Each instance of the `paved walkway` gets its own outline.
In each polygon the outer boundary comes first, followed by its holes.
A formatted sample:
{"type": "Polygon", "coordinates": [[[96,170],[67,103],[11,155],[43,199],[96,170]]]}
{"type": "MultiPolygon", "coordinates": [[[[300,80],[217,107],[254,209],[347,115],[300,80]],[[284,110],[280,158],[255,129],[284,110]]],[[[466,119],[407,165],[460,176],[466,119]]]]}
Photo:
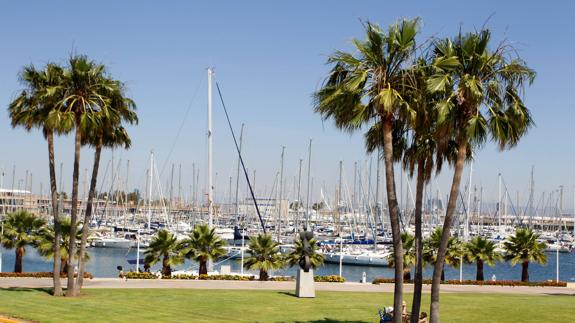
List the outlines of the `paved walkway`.
{"type": "MultiPolygon", "coordinates": [[[[116,278],[97,278],[89,280],[85,280],[84,287],[89,288],[176,288],[199,289],[256,290],[295,290],[295,282],[270,282],[248,281],[213,281],[167,280],[130,280],[126,281],[116,278]]],[[[499,286],[441,285],[441,291],[447,293],[493,293],[555,295],[575,295],[575,285],[569,283],[568,287],[533,287],[519,286],[515,287],[499,286]]],[[[347,283],[315,283],[316,290],[321,291],[364,292],[393,292],[393,284],[374,285],[370,283],[365,284],[349,282],[347,283]]],[[[0,288],[48,288],[52,286],[52,278],[0,278],[0,288]]],[[[414,286],[406,283],[404,292],[412,292],[414,286]]],[[[430,292],[430,285],[423,285],[424,292],[430,292]]]]}

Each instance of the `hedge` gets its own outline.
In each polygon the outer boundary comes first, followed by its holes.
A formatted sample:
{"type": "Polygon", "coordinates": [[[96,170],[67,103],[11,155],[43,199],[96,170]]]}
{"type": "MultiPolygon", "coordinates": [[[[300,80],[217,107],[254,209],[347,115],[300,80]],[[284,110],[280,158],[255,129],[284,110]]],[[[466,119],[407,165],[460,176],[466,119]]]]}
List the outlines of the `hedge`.
{"type": "MultiPolygon", "coordinates": [[[[54,273],[50,272],[24,272],[20,273],[12,272],[0,272],[0,278],[52,278],[54,273]]],[[[89,272],[85,272],[84,274],[84,278],[88,279],[92,279],[93,275],[89,272]]],[[[61,273],[60,276],[62,278],[66,278],[68,274],[64,273],[61,273]]],[[[74,277],[77,277],[77,274],[74,274],[74,277]]]]}
{"type": "MultiPolygon", "coordinates": [[[[457,280],[450,280],[446,281],[442,281],[441,284],[452,285],[468,285],[491,286],[519,286],[542,287],[566,287],[567,283],[562,281],[558,282],[554,281],[526,282],[509,280],[489,281],[491,280],[482,281],[470,280],[465,280],[461,281],[457,280]]],[[[372,283],[375,284],[390,283],[394,283],[394,279],[390,278],[375,278],[372,283]]],[[[422,284],[431,284],[431,279],[424,279],[422,284]]],[[[408,281],[403,281],[406,283],[413,283],[413,279],[408,281]]]]}
{"type": "Polygon", "coordinates": [[[158,278],[155,274],[148,272],[129,272],[125,273],[125,278],[128,279],[158,279],[158,278]]]}
{"type": "Polygon", "coordinates": [[[317,282],[323,282],[342,283],[346,281],[346,279],[345,278],[337,275],[330,275],[326,276],[314,276],[314,281],[317,282]]]}
{"type": "Polygon", "coordinates": [[[255,277],[253,276],[232,275],[210,275],[202,274],[200,275],[199,276],[199,280],[226,280],[247,281],[251,281],[255,280],[255,277]]]}

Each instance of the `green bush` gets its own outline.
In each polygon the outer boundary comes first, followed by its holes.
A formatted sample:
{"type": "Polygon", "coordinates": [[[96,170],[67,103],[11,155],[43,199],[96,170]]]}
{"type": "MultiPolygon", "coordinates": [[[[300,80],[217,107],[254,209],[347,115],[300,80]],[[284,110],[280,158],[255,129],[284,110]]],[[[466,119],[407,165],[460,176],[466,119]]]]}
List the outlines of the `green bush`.
{"type": "Polygon", "coordinates": [[[314,276],[314,281],[317,282],[325,282],[342,283],[346,281],[344,277],[341,277],[337,275],[330,275],[326,276],[314,276]]]}
{"type": "Polygon", "coordinates": [[[179,274],[177,275],[173,275],[170,277],[162,277],[162,279],[166,279],[183,280],[195,280],[199,277],[198,276],[190,274],[179,274]]]}
{"type": "Polygon", "coordinates": [[[252,281],[256,278],[253,276],[231,275],[209,275],[203,274],[199,276],[199,280],[226,280],[245,281],[252,281]]]}
{"type": "MultiPolygon", "coordinates": [[[[558,282],[554,281],[527,282],[508,280],[492,281],[488,280],[484,281],[468,280],[458,281],[460,280],[449,280],[447,281],[442,281],[441,284],[450,285],[467,285],[490,286],[519,286],[542,287],[566,287],[567,283],[562,281],[558,282]]],[[[375,284],[390,283],[394,283],[394,279],[390,278],[375,278],[372,283],[375,284]]],[[[424,279],[422,284],[431,284],[431,279],[424,279]]],[[[408,281],[403,281],[406,283],[414,283],[410,280],[408,281]]]]}
{"type": "Polygon", "coordinates": [[[126,279],[158,279],[158,278],[155,274],[148,272],[126,272],[125,275],[126,279]]]}
{"type": "Polygon", "coordinates": [[[294,277],[288,276],[277,276],[273,277],[271,277],[270,276],[269,281],[293,281],[294,279],[294,277]]]}

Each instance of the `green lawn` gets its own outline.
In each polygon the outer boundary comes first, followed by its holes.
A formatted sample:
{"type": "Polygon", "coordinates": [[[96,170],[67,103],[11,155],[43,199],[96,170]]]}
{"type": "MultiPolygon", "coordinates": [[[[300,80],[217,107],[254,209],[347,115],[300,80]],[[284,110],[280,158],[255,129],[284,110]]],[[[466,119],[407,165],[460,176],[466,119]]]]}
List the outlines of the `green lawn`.
{"type": "MultiPolygon", "coordinates": [[[[42,290],[28,289],[0,289],[0,313],[41,322],[223,322],[227,321],[260,322],[377,322],[377,310],[383,304],[391,304],[392,294],[383,293],[318,292],[316,299],[298,299],[290,293],[277,291],[202,290],[182,289],[85,289],[83,297],[74,299],[54,298],[42,290]]],[[[574,296],[546,296],[491,294],[458,294],[442,294],[442,322],[573,322],[575,315],[574,296]]],[[[427,310],[429,294],[425,294],[424,310],[427,310]]]]}

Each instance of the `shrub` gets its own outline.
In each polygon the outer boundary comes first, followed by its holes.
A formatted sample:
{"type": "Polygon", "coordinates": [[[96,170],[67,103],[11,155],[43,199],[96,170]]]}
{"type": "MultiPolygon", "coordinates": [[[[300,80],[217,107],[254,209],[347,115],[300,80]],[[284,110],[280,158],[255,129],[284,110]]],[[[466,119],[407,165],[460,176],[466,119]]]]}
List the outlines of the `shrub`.
{"type": "Polygon", "coordinates": [[[199,280],[226,280],[247,281],[252,281],[256,278],[253,276],[231,275],[210,275],[202,274],[199,276],[199,280]]]}
{"type": "Polygon", "coordinates": [[[159,278],[154,274],[149,272],[127,272],[126,274],[125,272],[126,279],[155,279],[159,278]]]}
{"type": "MultiPolygon", "coordinates": [[[[54,273],[50,272],[24,272],[20,273],[8,272],[1,272],[0,274],[0,278],[52,278],[54,273]]],[[[93,279],[93,275],[89,272],[85,272],[84,274],[84,278],[87,279],[93,279]]],[[[61,273],[60,276],[62,278],[66,278],[68,274],[64,273],[61,273]]],[[[77,274],[75,274],[74,277],[77,277],[77,274]]]]}
{"type": "Polygon", "coordinates": [[[327,276],[314,276],[314,281],[317,282],[327,282],[338,283],[342,283],[346,281],[344,277],[341,277],[337,275],[329,275],[327,276]]]}
{"type": "MultiPolygon", "coordinates": [[[[490,281],[486,280],[487,281],[465,280],[461,281],[457,280],[449,280],[441,282],[441,284],[450,285],[467,285],[490,286],[519,286],[542,287],[566,287],[567,283],[562,281],[558,282],[554,281],[527,282],[516,281],[510,280],[490,281]]],[[[375,278],[372,283],[375,284],[390,283],[394,283],[394,279],[390,278],[375,278]]],[[[422,282],[427,285],[431,284],[431,279],[426,279],[422,282]]],[[[410,279],[409,281],[405,281],[405,283],[414,283],[410,279]]]]}
{"type": "Polygon", "coordinates": [[[269,278],[269,281],[293,281],[294,279],[294,277],[288,276],[274,276],[269,278]]]}
{"type": "Polygon", "coordinates": [[[162,279],[166,279],[183,280],[195,280],[199,277],[198,276],[190,274],[179,274],[177,275],[173,275],[170,277],[162,277],[162,279]]]}

